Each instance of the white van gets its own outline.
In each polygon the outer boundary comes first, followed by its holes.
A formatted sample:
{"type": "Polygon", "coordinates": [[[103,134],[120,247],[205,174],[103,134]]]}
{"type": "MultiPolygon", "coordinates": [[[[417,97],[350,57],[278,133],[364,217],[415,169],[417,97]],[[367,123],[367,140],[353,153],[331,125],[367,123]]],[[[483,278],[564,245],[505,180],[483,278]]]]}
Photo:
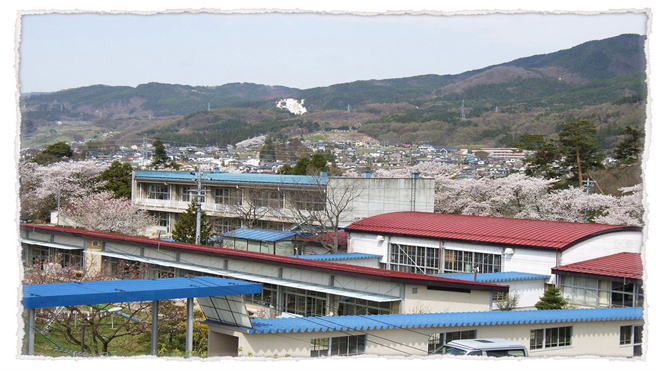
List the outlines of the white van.
{"type": "Polygon", "coordinates": [[[528,352],[525,346],[517,342],[499,338],[487,338],[485,339],[477,339],[455,340],[448,343],[436,350],[433,354],[445,354],[461,356],[477,356],[500,357],[528,357],[528,352]]]}

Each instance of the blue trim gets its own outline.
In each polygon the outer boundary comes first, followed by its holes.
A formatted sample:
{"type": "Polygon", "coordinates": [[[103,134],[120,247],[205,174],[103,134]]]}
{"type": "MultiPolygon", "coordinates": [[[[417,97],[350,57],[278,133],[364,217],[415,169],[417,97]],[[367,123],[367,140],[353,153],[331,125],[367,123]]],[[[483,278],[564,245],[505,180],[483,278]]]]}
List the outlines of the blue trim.
{"type": "MultiPolygon", "coordinates": [[[[313,176],[291,175],[244,173],[208,172],[203,172],[202,177],[203,181],[208,182],[247,183],[254,183],[284,185],[303,185],[307,186],[318,185],[326,185],[328,180],[328,176],[313,176]]],[[[135,179],[183,180],[184,181],[193,181],[197,178],[194,172],[174,171],[151,171],[139,170],[135,172],[135,179]]]]}
{"type": "Polygon", "coordinates": [[[547,324],[556,323],[609,321],[628,320],[643,320],[643,312],[641,307],[574,309],[552,310],[496,311],[417,314],[398,314],[351,316],[334,316],[290,318],[252,319],[252,329],[247,329],[248,334],[265,334],[344,331],[351,330],[363,331],[370,330],[427,328],[444,327],[465,327],[497,325],[547,324]]]}
{"type": "Polygon", "coordinates": [[[222,234],[225,238],[229,237],[230,238],[244,239],[262,241],[274,242],[291,238],[298,235],[299,233],[291,231],[279,231],[256,229],[244,228],[240,228],[235,230],[229,231],[222,234]]]}
{"type": "MultiPolygon", "coordinates": [[[[535,274],[531,273],[517,272],[510,272],[482,273],[477,274],[477,282],[498,282],[507,281],[530,280],[546,280],[550,278],[550,275],[535,274]]],[[[438,274],[433,276],[448,278],[467,281],[474,281],[474,274],[470,273],[449,273],[445,274],[438,274]]]]}
{"type": "Polygon", "coordinates": [[[291,256],[309,260],[328,261],[341,260],[345,260],[368,259],[375,258],[379,259],[383,257],[380,255],[361,253],[337,253],[333,254],[323,254],[307,255],[291,256]]]}
{"type": "Polygon", "coordinates": [[[262,284],[207,276],[199,276],[197,277],[153,279],[94,281],[23,285],[23,305],[26,309],[78,305],[85,305],[140,301],[164,300],[183,298],[234,295],[253,294],[261,292],[262,284]]]}

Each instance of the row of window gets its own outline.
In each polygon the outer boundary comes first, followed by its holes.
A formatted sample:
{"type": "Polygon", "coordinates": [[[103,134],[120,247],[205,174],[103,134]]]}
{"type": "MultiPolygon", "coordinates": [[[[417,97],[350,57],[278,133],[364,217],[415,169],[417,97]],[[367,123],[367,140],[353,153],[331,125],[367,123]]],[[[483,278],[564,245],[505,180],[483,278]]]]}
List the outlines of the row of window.
{"type": "Polygon", "coordinates": [[[303,315],[304,316],[324,316],[328,314],[327,307],[329,299],[337,299],[337,315],[356,315],[379,314],[387,314],[392,313],[392,302],[374,302],[361,299],[346,297],[336,297],[324,293],[292,288],[282,288],[283,294],[283,301],[281,307],[277,307],[277,289],[276,285],[264,283],[262,292],[260,293],[245,296],[245,301],[269,307],[274,307],[279,311],[303,315]]]}
{"type": "MultiPolygon", "coordinates": [[[[357,355],[365,352],[366,335],[356,335],[341,337],[312,339],[310,357],[338,355],[357,355]]],[[[564,327],[548,328],[531,330],[529,350],[536,350],[571,346],[572,340],[573,327],[564,327]]],[[[465,339],[477,339],[477,330],[465,330],[450,332],[434,333],[429,336],[428,343],[428,354],[434,354],[442,346],[454,340],[465,339]]],[[[628,325],[620,327],[620,345],[633,345],[633,356],[642,356],[642,326],[634,325],[628,325]]]]}
{"type": "MultiPolygon", "coordinates": [[[[276,190],[252,190],[245,192],[240,188],[214,188],[210,194],[214,203],[233,206],[237,205],[239,206],[244,203],[244,197],[249,197],[250,206],[278,209],[284,208],[284,192],[276,190]]],[[[290,192],[289,196],[298,209],[307,210],[323,210],[325,207],[325,198],[324,193],[308,191],[306,192],[290,192]]],[[[147,199],[168,200],[172,199],[171,188],[169,185],[156,184],[148,184],[146,188],[147,199]]],[[[189,202],[193,199],[197,192],[196,186],[180,186],[179,190],[181,195],[181,200],[185,202],[189,202]]],[[[202,204],[207,201],[207,190],[202,190],[201,199],[202,204]]]]}
{"type": "Polygon", "coordinates": [[[633,282],[621,282],[578,277],[567,275],[563,275],[559,277],[560,283],[560,288],[564,297],[571,303],[580,305],[598,307],[620,307],[643,306],[643,290],[641,285],[633,282]]]}
{"type": "Polygon", "coordinates": [[[390,246],[390,269],[400,271],[428,274],[436,274],[444,272],[473,272],[473,268],[478,268],[479,273],[489,273],[502,271],[501,260],[501,255],[476,252],[406,245],[392,243],[390,246]],[[440,269],[441,253],[444,253],[444,265],[442,270],[440,269]]]}

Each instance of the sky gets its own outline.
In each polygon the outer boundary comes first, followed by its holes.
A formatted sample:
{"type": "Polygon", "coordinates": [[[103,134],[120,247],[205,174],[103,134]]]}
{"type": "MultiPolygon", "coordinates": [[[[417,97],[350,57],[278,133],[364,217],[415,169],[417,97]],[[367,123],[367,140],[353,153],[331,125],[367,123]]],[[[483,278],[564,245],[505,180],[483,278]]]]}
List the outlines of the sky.
{"type": "Polygon", "coordinates": [[[306,88],[360,80],[402,77],[424,74],[454,74],[512,60],[521,57],[557,51],[591,40],[610,37],[625,33],[645,34],[646,15],[630,14],[580,15],[501,14],[460,16],[362,16],[306,14],[181,14],[142,15],[60,14],[26,15],[22,18],[20,53],[20,80],[22,92],[45,92],[96,84],[135,86],[142,83],[156,82],[211,86],[234,82],[248,82],[306,88]]]}

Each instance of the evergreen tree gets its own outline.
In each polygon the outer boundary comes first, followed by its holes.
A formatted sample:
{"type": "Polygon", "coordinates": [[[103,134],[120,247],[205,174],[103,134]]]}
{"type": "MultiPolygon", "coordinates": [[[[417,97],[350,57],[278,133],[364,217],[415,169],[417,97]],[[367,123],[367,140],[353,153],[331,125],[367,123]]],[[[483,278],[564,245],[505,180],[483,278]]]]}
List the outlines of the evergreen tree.
{"type": "Polygon", "coordinates": [[[544,293],[544,294],[540,299],[535,305],[538,310],[561,309],[565,308],[569,304],[565,299],[561,297],[560,289],[554,286],[550,286],[544,293]]]}
{"type": "Polygon", "coordinates": [[[109,191],[113,193],[113,197],[118,199],[123,198],[130,199],[131,195],[132,167],[129,163],[122,163],[116,159],[107,169],[100,174],[99,180],[107,182],[104,186],[98,188],[99,191],[109,191]]]}
{"type": "Polygon", "coordinates": [[[597,132],[595,123],[585,120],[563,123],[559,135],[560,151],[564,159],[564,166],[572,169],[573,176],[569,179],[569,183],[577,183],[578,186],[582,186],[583,174],[592,169],[597,169],[602,167],[602,156],[598,151],[597,140],[596,142],[597,132]]]}
{"type": "Polygon", "coordinates": [[[151,165],[154,169],[158,169],[162,167],[168,167],[178,169],[179,165],[172,159],[167,155],[163,142],[157,137],[152,143],[153,149],[152,161],[151,165]]]}
{"type": "Polygon", "coordinates": [[[643,143],[641,142],[644,135],[642,131],[627,125],[623,132],[625,136],[616,146],[614,152],[614,157],[620,161],[631,162],[639,159],[642,152],[643,143]]]}
{"type": "Polygon", "coordinates": [[[162,166],[165,166],[169,158],[164,147],[164,145],[160,139],[156,138],[152,143],[153,149],[152,161],[151,166],[157,169],[162,166]]]}
{"type": "MultiPolygon", "coordinates": [[[[193,199],[186,212],[182,214],[179,220],[175,223],[172,235],[173,239],[180,242],[191,243],[195,243],[196,229],[196,200],[193,199]]],[[[201,211],[200,245],[209,245],[212,234],[212,226],[204,211],[201,211]]]]}
{"type": "Polygon", "coordinates": [[[259,153],[259,157],[261,161],[274,162],[277,158],[276,154],[275,145],[271,136],[267,136],[265,140],[263,145],[259,153]]]}
{"type": "Polygon", "coordinates": [[[48,146],[41,152],[34,157],[33,161],[41,165],[45,165],[57,162],[62,160],[66,158],[72,158],[74,153],[69,145],[64,142],[58,142],[48,146]]]}
{"type": "Polygon", "coordinates": [[[293,174],[293,168],[292,166],[288,164],[285,164],[279,168],[277,172],[279,174],[285,174],[290,175],[288,174],[293,174]]]}
{"type": "Polygon", "coordinates": [[[561,157],[561,155],[557,143],[552,140],[545,141],[545,138],[543,142],[534,148],[535,152],[530,156],[527,159],[530,163],[525,172],[529,176],[534,176],[536,177],[541,176],[547,179],[558,178],[564,173],[559,167],[554,166],[561,157]]]}

